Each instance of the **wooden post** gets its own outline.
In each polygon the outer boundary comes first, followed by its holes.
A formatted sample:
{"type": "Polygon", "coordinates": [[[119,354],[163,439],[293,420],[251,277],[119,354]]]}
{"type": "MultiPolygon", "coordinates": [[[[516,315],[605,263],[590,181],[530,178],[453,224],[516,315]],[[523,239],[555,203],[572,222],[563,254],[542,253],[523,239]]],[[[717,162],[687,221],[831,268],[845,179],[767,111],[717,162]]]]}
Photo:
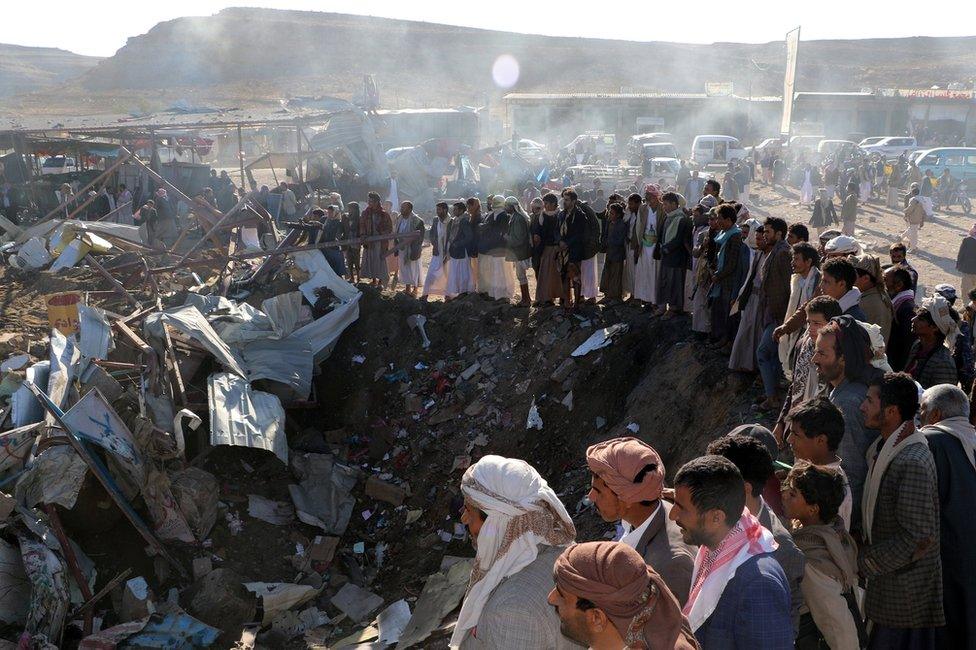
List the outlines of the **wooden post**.
{"type": "Polygon", "coordinates": [[[304,182],[302,167],[302,159],[300,154],[302,153],[302,136],[303,134],[301,122],[299,120],[296,124],[297,146],[297,153],[300,155],[296,158],[298,162],[296,170],[298,174],[298,180],[300,187],[304,182]]]}
{"type": "Polygon", "coordinates": [[[403,234],[392,233],[384,235],[374,235],[360,238],[312,244],[301,246],[279,247],[272,251],[252,251],[234,255],[233,259],[238,261],[268,256],[275,256],[305,251],[339,247],[347,245],[359,245],[368,243],[398,239],[408,243],[422,236],[418,230],[403,234]]]}
{"type": "Polygon", "coordinates": [[[199,247],[202,242],[206,239],[210,239],[215,242],[218,247],[222,245],[216,234],[218,228],[241,209],[247,201],[247,194],[240,199],[236,205],[219,219],[208,231],[205,236],[196,242],[187,253],[183,255],[177,263],[178,266],[184,263],[199,247]]]}
{"type": "Polygon", "coordinates": [[[140,303],[134,298],[129,293],[121,283],[113,276],[99,263],[95,259],[89,252],[85,258],[89,265],[93,268],[103,277],[108,280],[113,287],[129,304],[137,309],[141,309],[140,303]]]}
{"type": "MultiPolygon", "coordinates": [[[[45,504],[45,509],[48,515],[50,526],[61,547],[65,560],[74,579],[78,586],[83,598],[87,601],[92,598],[92,593],[69,540],[64,531],[55,504],[45,504]]],[[[84,627],[84,635],[88,635],[92,633],[93,619],[93,613],[89,610],[85,612],[84,627]]]]}
{"type": "Polygon", "coordinates": [[[242,132],[242,127],[239,122],[237,126],[238,144],[238,154],[241,179],[241,186],[247,193],[248,187],[245,179],[244,160],[244,156],[242,132]]]}

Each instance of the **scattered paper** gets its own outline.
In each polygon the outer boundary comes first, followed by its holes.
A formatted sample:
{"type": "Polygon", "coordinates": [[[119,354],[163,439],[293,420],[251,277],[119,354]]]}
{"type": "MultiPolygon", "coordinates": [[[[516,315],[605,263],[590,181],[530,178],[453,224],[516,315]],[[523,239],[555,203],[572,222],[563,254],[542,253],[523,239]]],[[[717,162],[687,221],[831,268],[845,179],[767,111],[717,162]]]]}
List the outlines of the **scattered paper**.
{"type": "Polygon", "coordinates": [[[379,629],[379,642],[386,644],[393,644],[399,642],[401,636],[411,617],[409,606],[405,600],[402,599],[389,606],[380,613],[377,618],[377,625],[379,629]]]}
{"type": "Polygon", "coordinates": [[[274,583],[252,582],[243,584],[248,590],[254,593],[262,599],[263,609],[264,614],[262,624],[268,626],[278,614],[291,608],[309,601],[316,596],[320,591],[310,586],[285,583],[274,583]]]}
{"type": "Polygon", "coordinates": [[[571,357],[579,357],[584,356],[590,352],[599,349],[609,346],[615,336],[628,331],[629,325],[625,323],[618,323],[607,328],[603,328],[595,332],[582,344],[571,353],[571,357]]]}
{"type": "Polygon", "coordinates": [[[416,603],[414,611],[396,646],[397,650],[405,649],[419,644],[430,636],[432,632],[440,626],[444,617],[458,606],[465,592],[470,576],[473,559],[465,559],[457,561],[449,567],[445,567],[439,572],[428,577],[422,592],[416,603]]]}
{"type": "Polygon", "coordinates": [[[383,599],[377,595],[352,583],[346,583],[330,601],[334,606],[349,617],[352,621],[360,622],[367,619],[370,614],[383,604],[383,599]]]}
{"type": "Polygon", "coordinates": [[[543,429],[543,422],[538,410],[538,408],[534,400],[533,401],[529,410],[525,429],[530,430],[534,429],[541,430],[543,429]]]}
{"type": "Polygon", "coordinates": [[[290,504],[269,499],[256,495],[248,495],[249,504],[248,509],[248,514],[253,517],[274,525],[287,525],[293,522],[295,514],[294,507],[290,504]]]}

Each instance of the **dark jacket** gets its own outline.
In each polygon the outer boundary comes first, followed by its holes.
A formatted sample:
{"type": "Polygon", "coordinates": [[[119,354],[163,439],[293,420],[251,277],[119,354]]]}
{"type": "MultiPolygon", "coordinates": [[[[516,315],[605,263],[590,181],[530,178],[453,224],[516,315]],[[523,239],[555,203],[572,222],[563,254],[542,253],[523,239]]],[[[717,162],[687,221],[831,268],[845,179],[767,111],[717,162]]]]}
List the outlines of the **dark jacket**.
{"type": "Polygon", "coordinates": [[[783,569],[789,585],[791,597],[791,615],[795,632],[799,631],[800,612],[804,605],[804,599],[800,586],[804,574],[806,563],[804,554],[797,546],[791,534],[767,504],[763,502],[763,506],[757,517],[760,523],[773,534],[779,547],[773,552],[773,556],[783,569]]]}
{"type": "Polygon", "coordinates": [[[673,213],[666,215],[663,232],[659,233],[661,244],[661,265],[670,268],[687,268],[690,261],[691,247],[692,221],[680,208],[673,213]],[[673,239],[665,241],[670,224],[672,219],[678,219],[678,231],[673,239]]]}
{"type": "Polygon", "coordinates": [[[762,554],[752,557],[738,567],[733,578],[728,582],[713,612],[694,633],[703,650],[791,650],[794,646],[794,634],[791,616],[791,601],[788,581],[781,566],[771,554],[762,554]]]}
{"type": "Polygon", "coordinates": [[[763,326],[773,323],[778,325],[783,322],[789,302],[792,272],[792,257],[791,248],[785,240],[781,240],[776,243],[768,254],[764,264],[764,273],[760,288],[760,297],[764,300],[763,326]]]}
{"type": "Polygon", "coordinates": [[[912,331],[911,321],[914,316],[915,308],[914,300],[906,300],[895,311],[891,329],[891,334],[886,349],[886,353],[889,363],[894,371],[898,372],[904,370],[907,362],[910,349],[915,337],[912,331]]]}
{"type": "Polygon", "coordinates": [[[685,544],[679,528],[668,516],[673,505],[661,500],[661,507],[653,516],[647,528],[635,546],[635,550],[642,555],[646,563],[658,573],[682,605],[687,601],[691,586],[691,581],[697,547],[685,544]]]}
{"type": "Polygon", "coordinates": [[[559,237],[559,241],[567,245],[570,263],[579,264],[584,258],[584,244],[586,235],[587,219],[586,215],[581,208],[577,205],[571,213],[561,210],[558,215],[559,228],[561,233],[564,223],[566,232],[559,237]]]}
{"type": "Polygon", "coordinates": [[[441,228],[448,228],[450,221],[449,217],[442,222],[439,218],[435,216],[428,231],[429,235],[429,240],[432,246],[432,256],[438,256],[443,253],[439,249],[438,244],[439,232],[441,228]]]}
{"type": "Polygon", "coordinates": [[[505,236],[507,247],[507,251],[506,258],[510,261],[520,261],[530,258],[532,254],[531,240],[528,220],[521,214],[516,212],[509,215],[508,229],[505,236]]]}
{"type": "Polygon", "coordinates": [[[741,286],[741,273],[740,268],[742,259],[741,250],[744,245],[741,234],[736,234],[731,236],[725,244],[727,251],[724,256],[724,264],[721,270],[718,270],[715,275],[715,283],[720,289],[722,295],[731,297],[734,292],[741,286]],[[740,284],[736,285],[736,279],[740,279],[740,284]]]}
{"type": "MultiPolygon", "coordinates": [[[[419,232],[421,236],[409,242],[409,260],[415,261],[420,259],[423,242],[423,236],[426,228],[422,219],[416,213],[412,213],[408,218],[410,221],[410,230],[419,232]]],[[[398,244],[398,240],[394,240],[395,244],[398,244]]]]}
{"type": "Polygon", "coordinates": [[[481,226],[484,221],[485,217],[482,215],[477,216],[472,223],[469,215],[461,215],[468,222],[471,229],[472,235],[467,247],[467,253],[470,258],[478,258],[479,248],[479,241],[481,233],[481,226]]]}
{"type": "Polygon", "coordinates": [[[509,214],[503,210],[498,210],[486,216],[478,229],[478,253],[496,256],[504,256],[506,248],[505,237],[508,231],[509,214]]]}
{"type": "Polygon", "coordinates": [[[962,239],[957,256],[956,265],[956,270],[965,274],[976,274],[976,238],[967,236],[962,239]]]}
{"type": "Polygon", "coordinates": [[[841,217],[842,221],[847,222],[855,221],[857,214],[858,199],[856,194],[850,193],[844,200],[841,209],[841,217]]]}
{"type": "Polygon", "coordinates": [[[453,259],[463,259],[468,255],[471,248],[474,244],[475,230],[467,213],[460,216],[451,218],[447,225],[448,229],[447,244],[449,257],[453,259]]]}
{"type": "Polygon", "coordinates": [[[629,233],[628,225],[622,218],[614,222],[607,221],[606,250],[606,261],[611,262],[620,262],[626,260],[627,246],[627,240],[629,233]]]}
{"type": "Polygon", "coordinates": [[[976,548],[971,541],[976,538],[976,517],[972,517],[972,496],[976,491],[976,471],[971,464],[959,439],[938,425],[957,426],[953,418],[931,427],[924,427],[920,430],[925,436],[935,464],[937,478],[940,525],[940,538],[945,614],[946,618],[945,641],[942,647],[964,650],[976,650],[976,586],[970,578],[972,569],[976,564],[976,548]]]}
{"type": "MultiPolygon", "coordinates": [[[[873,518],[871,543],[861,545],[858,562],[861,575],[867,579],[864,608],[867,619],[883,626],[905,628],[940,627],[944,625],[942,565],[940,554],[940,534],[938,487],[935,462],[927,443],[913,443],[904,446],[891,461],[881,478],[873,518]]],[[[878,439],[879,448],[883,441],[878,439]]]]}
{"type": "Polygon", "coordinates": [[[539,244],[532,244],[532,261],[533,267],[537,273],[541,262],[542,254],[546,246],[556,245],[558,242],[558,213],[550,216],[542,214],[542,222],[540,225],[538,217],[532,217],[529,229],[530,231],[530,242],[535,236],[539,236],[539,244]]]}
{"type": "Polygon", "coordinates": [[[927,355],[921,350],[921,341],[916,339],[911,347],[905,369],[924,389],[940,384],[947,384],[954,385],[958,383],[958,374],[954,360],[950,351],[944,344],[937,344],[927,355]]]}

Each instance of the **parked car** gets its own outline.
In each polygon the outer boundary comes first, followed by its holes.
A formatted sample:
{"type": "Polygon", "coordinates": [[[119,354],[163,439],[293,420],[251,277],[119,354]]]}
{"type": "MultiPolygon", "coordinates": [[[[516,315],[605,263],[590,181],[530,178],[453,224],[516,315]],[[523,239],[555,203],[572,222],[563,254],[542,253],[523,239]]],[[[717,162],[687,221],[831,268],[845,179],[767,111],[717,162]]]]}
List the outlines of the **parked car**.
{"type": "Polygon", "coordinates": [[[850,153],[854,150],[858,149],[858,145],[852,141],[848,140],[830,139],[823,139],[817,146],[817,154],[821,159],[831,155],[839,155],[843,157],[850,153]]]}
{"type": "Polygon", "coordinates": [[[663,180],[666,185],[675,184],[680,167],[680,162],[677,158],[671,157],[656,157],[652,158],[646,158],[642,163],[641,168],[642,176],[649,182],[658,183],[663,180]]]}
{"type": "Polygon", "coordinates": [[[517,152],[524,158],[531,163],[536,164],[543,164],[549,160],[549,153],[546,146],[538,142],[528,139],[523,138],[518,141],[517,146],[517,152]]]}
{"type": "Polygon", "coordinates": [[[896,158],[906,152],[910,153],[918,149],[915,137],[891,136],[883,138],[877,142],[862,147],[867,154],[879,153],[886,159],[896,158]]]}
{"type": "Polygon", "coordinates": [[[663,132],[639,133],[631,137],[628,142],[627,154],[629,163],[633,165],[638,165],[641,161],[643,153],[643,145],[647,144],[670,143],[674,143],[674,137],[672,134],[663,132]]]}
{"type": "Polygon", "coordinates": [[[78,169],[75,158],[63,156],[52,156],[43,161],[41,168],[41,175],[48,175],[77,172],[78,169]]]}
{"type": "Polygon", "coordinates": [[[738,139],[734,137],[725,135],[699,135],[694,138],[692,146],[691,161],[702,167],[713,165],[724,164],[735,159],[741,159],[745,158],[745,152],[742,148],[738,139]]]}
{"type": "Polygon", "coordinates": [[[669,142],[661,143],[645,143],[642,147],[642,156],[641,161],[649,160],[655,158],[672,158],[680,160],[678,151],[674,144],[669,142]]]}
{"type": "Polygon", "coordinates": [[[783,140],[780,138],[767,138],[757,145],[746,147],[745,151],[747,155],[751,155],[754,152],[758,152],[761,156],[770,151],[780,151],[783,146],[783,140]]]}
{"type": "Polygon", "coordinates": [[[857,144],[862,148],[866,146],[876,144],[887,137],[885,136],[873,136],[861,139],[857,144]]]}
{"type": "Polygon", "coordinates": [[[969,187],[976,187],[976,147],[943,147],[926,150],[918,154],[917,165],[922,174],[930,169],[936,177],[941,175],[943,169],[948,168],[953,178],[966,182],[969,187]]]}

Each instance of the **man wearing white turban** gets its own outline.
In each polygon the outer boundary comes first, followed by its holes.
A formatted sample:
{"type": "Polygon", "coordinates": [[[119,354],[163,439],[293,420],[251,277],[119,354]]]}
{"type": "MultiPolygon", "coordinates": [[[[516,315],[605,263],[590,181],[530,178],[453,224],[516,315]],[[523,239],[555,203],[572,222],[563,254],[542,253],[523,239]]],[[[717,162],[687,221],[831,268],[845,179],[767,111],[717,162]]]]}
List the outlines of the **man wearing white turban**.
{"type": "Polygon", "coordinates": [[[532,466],[521,460],[489,455],[482,458],[465,472],[460,486],[465,500],[462,520],[467,526],[476,549],[476,556],[469,583],[450,644],[452,648],[471,648],[560,650],[578,647],[561,635],[559,617],[546,601],[553,586],[553,565],[565,546],[574,540],[576,531],[569,514],[553,490],[532,466]]]}

